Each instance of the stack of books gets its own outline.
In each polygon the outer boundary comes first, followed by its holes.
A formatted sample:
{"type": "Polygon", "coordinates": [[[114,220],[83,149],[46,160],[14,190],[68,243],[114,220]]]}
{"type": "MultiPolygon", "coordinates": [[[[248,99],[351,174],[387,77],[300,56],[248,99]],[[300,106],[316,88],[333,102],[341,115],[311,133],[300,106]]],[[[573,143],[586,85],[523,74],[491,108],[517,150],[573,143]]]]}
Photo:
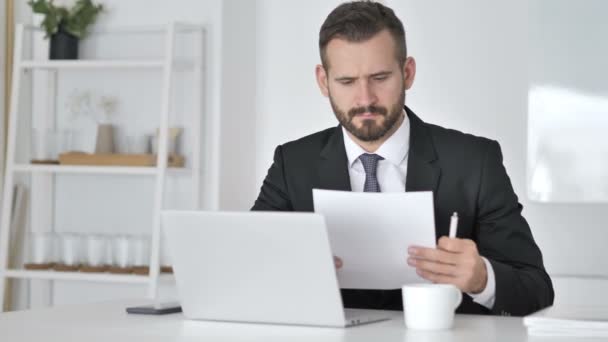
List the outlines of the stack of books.
{"type": "Polygon", "coordinates": [[[559,336],[568,337],[601,337],[608,338],[608,307],[590,306],[555,306],[544,309],[525,317],[523,321],[528,330],[528,334],[532,336],[550,336],[555,337],[559,336]]]}

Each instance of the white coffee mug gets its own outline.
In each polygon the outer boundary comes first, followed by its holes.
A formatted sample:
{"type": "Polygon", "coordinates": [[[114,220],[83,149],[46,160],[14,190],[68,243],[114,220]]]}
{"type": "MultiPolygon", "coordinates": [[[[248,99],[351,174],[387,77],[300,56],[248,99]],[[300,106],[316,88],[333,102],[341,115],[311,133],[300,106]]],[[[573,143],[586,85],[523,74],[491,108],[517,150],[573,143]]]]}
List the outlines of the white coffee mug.
{"type": "Polygon", "coordinates": [[[460,290],[453,285],[445,284],[411,284],[402,287],[402,294],[405,318],[405,324],[408,329],[423,330],[442,330],[451,328],[453,324],[454,314],[455,310],[462,301],[462,294],[460,290]]]}

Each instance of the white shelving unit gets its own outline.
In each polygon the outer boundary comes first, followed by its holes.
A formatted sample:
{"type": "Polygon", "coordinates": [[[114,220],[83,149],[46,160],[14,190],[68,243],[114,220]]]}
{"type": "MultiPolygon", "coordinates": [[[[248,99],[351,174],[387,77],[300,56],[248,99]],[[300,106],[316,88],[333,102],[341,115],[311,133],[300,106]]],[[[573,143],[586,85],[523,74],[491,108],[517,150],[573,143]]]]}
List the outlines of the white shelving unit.
{"type": "MultiPolygon", "coordinates": [[[[163,34],[164,56],[150,59],[90,59],[58,61],[28,59],[23,57],[24,30],[38,30],[38,28],[21,25],[16,28],[13,80],[8,136],[7,161],[3,192],[2,213],[0,224],[0,311],[4,303],[4,292],[7,278],[79,281],[142,284],[147,285],[146,297],[152,298],[156,297],[160,274],[160,213],[163,207],[163,199],[166,176],[191,177],[193,192],[191,209],[201,207],[200,191],[195,190],[201,188],[201,118],[204,111],[202,98],[198,103],[189,126],[193,129],[192,140],[187,142],[192,148],[188,169],[168,168],[167,163],[168,150],[167,141],[171,111],[172,76],[175,71],[194,72],[194,79],[200,89],[204,88],[203,48],[205,31],[203,26],[187,24],[172,23],[165,26],[157,27],[125,28],[108,29],[90,33],[103,35],[115,33],[122,34],[163,34]],[[12,199],[14,195],[15,178],[16,174],[43,175],[74,174],[126,175],[152,177],[154,190],[151,236],[150,272],[147,276],[104,273],[90,273],[28,270],[22,269],[10,269],[8,265],[12,199]],[[159,126],[158,152],[156,167],[125,167],[46,165],[30,164],[17,161],[18,125],[20,118],[20,93],[23,75],[32,70],[45,70],[49,72],[50,85],[57,86],[57,73],[62,70],[95,70],[115,69],[152,69],[162,73],[159,126]],[[199,58],[176,57],[174,51],[176,32],[189,32],[200,38],[200,52],[199,58]]],[[[51,104],[55,104],[55,99],[50,99],[51,104]]],[[[56,90],[51,91],[56,95],[56,90]]]]}

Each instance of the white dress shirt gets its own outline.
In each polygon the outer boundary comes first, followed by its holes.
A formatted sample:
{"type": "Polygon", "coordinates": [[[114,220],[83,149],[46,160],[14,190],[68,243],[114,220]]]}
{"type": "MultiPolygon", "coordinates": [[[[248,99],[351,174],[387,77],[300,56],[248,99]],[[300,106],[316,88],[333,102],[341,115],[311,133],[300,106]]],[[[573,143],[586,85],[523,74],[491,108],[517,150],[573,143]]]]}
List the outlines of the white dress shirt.
{"type": "MultiPolygon", "coordinates": [[[[374,153],[385,159],[378,161],[376,173],[381,192],[405,192],[405,185],[407,174],[407,166],[410,136],[410,123],[408,118],[404,113],[405,117],[400,126],[374,153]]],[[[362,192],[364,188],[365,178],[366,174],[359,156],[365,153],[369,153],[359,146],[347,133],[344,127],[342,126],[345,148],[348,160],[350,181],[352,191],[362,192]]],[[[487,283],[485,289],[481,292],[477,294],[467,293],[472,297],[474,301],[490,309],[494,306],[495,296],[495,277],[493,269],[489,261],[484,257],[482,257],[486,267],[487,273],[487,283]]]]}

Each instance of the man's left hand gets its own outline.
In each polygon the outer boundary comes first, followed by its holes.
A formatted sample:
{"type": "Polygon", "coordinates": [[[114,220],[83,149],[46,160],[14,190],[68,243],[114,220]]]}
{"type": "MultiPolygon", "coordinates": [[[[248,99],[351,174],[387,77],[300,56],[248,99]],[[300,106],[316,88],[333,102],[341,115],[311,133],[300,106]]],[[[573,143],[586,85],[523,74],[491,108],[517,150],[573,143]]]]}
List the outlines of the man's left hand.
{"type": "Polygon", "coordinates": [[[474,294],[482,292],[485,289],[487,281],[487,272],[485,264],[478,252],[475,242],[469,239],[449,238],[444,236],[439,239],[436,249],[413,246],[408,248],[409,256],[407,260],[409,266],[415,267],[418,275],[435,283],[451,284],[459,288],[462,292],[474,294]]]}

